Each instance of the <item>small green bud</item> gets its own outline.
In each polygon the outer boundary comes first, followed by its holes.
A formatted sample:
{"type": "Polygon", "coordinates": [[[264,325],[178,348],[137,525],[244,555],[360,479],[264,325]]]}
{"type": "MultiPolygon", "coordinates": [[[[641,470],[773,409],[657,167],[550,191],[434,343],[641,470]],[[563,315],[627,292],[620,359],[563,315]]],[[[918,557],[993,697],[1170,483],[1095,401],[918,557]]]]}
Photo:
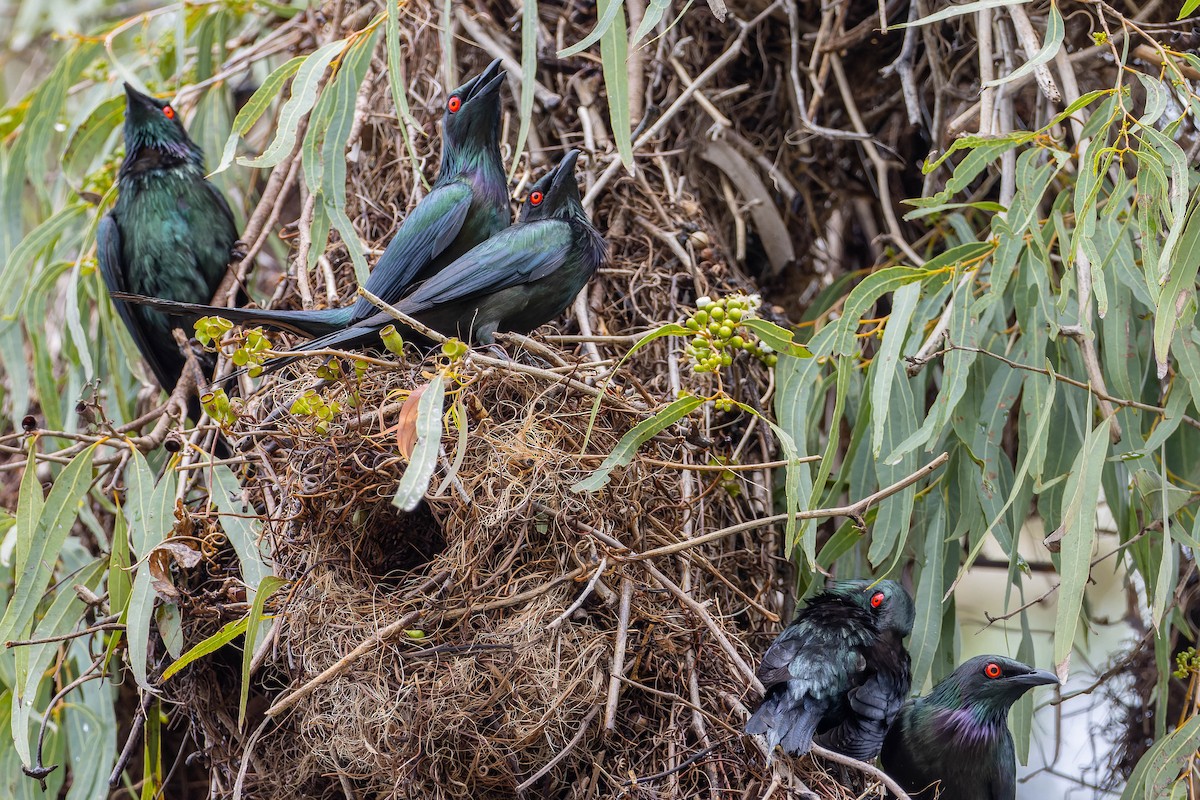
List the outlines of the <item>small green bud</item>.
{"type": "Polygon", "coordinates": [[[727,325],[722,325],[718,330],[717,334],[720,338],[724,340],[728,340],[732,335],[732,329],[727,325]]]}
{"type": "Polygon", "coordinates": [[[395,326],[390,324],[380,331],[380,336],[387,350],[397,356],[403,356],[403,347],[404,343],[395,326]]]}
{"type": "Polygon", "coordinates": [[[702,311],[697,311],[693,318],[696,322],[698,326],[703,326],[707,324],[709,320],[709,315],[706,311],[700,310],[702,311]]]}
{"type": "Polygon", "coordinates": [[[718,305],[713,307],[710,313],[711,318],[719,321],[725,318],[725,310],[720,306],[718,305]]]}

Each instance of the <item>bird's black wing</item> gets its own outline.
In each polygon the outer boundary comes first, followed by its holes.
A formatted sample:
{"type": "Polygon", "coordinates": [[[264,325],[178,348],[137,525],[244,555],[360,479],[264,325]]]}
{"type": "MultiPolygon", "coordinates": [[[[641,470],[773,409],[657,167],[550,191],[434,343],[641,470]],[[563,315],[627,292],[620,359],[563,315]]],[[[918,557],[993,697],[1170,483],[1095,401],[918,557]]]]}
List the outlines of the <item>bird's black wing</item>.
{"type": "MultiPolygon", "coordinates": [[[[126,286],[121,251],[121,233],[111,214],[107,214],[101,219],[97,233],[97,258],[101,274],[110,294],[126,292],[126,286]]],[[[169,392],[173,387],[175,376],[156,356],[156,350],[151,345],[142,321],[133,306],[114,297],[111,302],[124,323],[140,353],[150,366],[161,387],[169,392]]]]}
{"type": "MultiPolygon", "coordinates": [[[[461,231],[473,201],[473,192],[466,180],[450,182],[434,189],[415,207],[402,223],[372,271],[364,286],[366,290],[388,302],[395,303],[423,269],[453,243],[461,231]]],[[[374,315],[379,310],[365,298],[359,297],[353,308],[355,322],[374,315]]]]}
{"type": "Polygon", "coordinates": [[[543,220],[510,227],[472,249],[427,281],[411,295],[396,305],[401,311],[412,314],[481,294],[489,294],[517,285],[531,283],[547,276],[564,266],[572,251],[572,233],[568,223],[557,220],[543,220]]]}

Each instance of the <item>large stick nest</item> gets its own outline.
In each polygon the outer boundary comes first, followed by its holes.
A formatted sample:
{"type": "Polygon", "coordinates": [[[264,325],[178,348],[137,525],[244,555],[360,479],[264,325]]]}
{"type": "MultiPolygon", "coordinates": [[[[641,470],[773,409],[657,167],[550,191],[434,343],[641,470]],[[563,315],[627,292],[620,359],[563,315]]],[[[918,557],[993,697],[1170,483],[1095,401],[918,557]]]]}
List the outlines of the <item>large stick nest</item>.
{"type": "MultiPolygon", "coordinates": [[[[651,344],[616,373],[612,364],[633,342],[598,347],[508,342],[513,358],[542,372],[470,358],[449,368],[450,423],[425,507],[406,515],[390,504],[405,464],[394,433],[402,401],[448,361],[421,356],[322,388],[322,396],[347,406],[324,436],[305,417],[278,413],[315,382],[312,360],[301,370],[270,377],[246,395],[239,422],[226,434],[253,442],[243,477],[247,497],[262,514],[277,573],[295,582],[272,606],[278,617],[255,674],[247,731],[261,724],[261,735],[239,734],[229,718],[239,690],[238,665],[213,662],[194,667],[170,685],[208,759],[213,787],[229,792],[243,769],[242,797],[323,797],[615,796],[694,797],[782,782],[785,792],[799,786],[786,763],[772,768],[740,730],[752,690],[754,657],[777,632],[784,613],[786,564],[778,531],[759,530],[642,563],[630,555],[771,512],[772,471],[692,471],[679,466],[769,462],[775,449],[766,426],[708,409],[654,439],[600,493],[576,493],[568,487],[594,470],[623,434],[684,387],[708,393],[681,362],[679,339],[651,344]],[[299,691],[301,697],[265,725],[265,707],[299,691]],[[605,397],[591,421],[595,390],[604,386],[605,397]]],[[[618,180],[592,213],[611,243],[611,259],[589,291],[591,328],[597,333],[624,333],[679,318],[698,294],[753,290],[712,244],[718,237],[679,175],[618,180]]],[[[414,193],[414,174],[396,129],[384,64],[377,58],[364,89],[348,187],[351,218],[377,250],[383,247],[414,193]]],[[[413,18],[406,29],[410,92],[425,121],[441,106],[436,32],[427,18],[413,18]]],[[[281,305],[352,297],[353,283],[344,249],[335,239],[325,268],[278,291],[281,305]]],[[[190,589],[189,642],[212,633],[232,615],[210,613],[230,561],[224,552],[190,589]]],[[[760,408],[772,382],[766,368],[748,358],[725,377],[728,393],[760,408]]],[[[581,143],[575,113],[562,109],[537,125],[542,147],[581,143]]],[[[809,764],[804,780],[825,797],[843,796],[835,780],[809,764]]],[[[596,73],[557,81],[567,98],[596,82],[596,73]]],[[[488,56],[463,47],[462,73],[479,69],[488,56]]],[[[433,165],[439,143],[432,135],[417,146],[433,165]]],[[[561,334],[580,332],[570,319],[557,324],[561,334]]],[[[516,121],[505,115],[510,147],[516,121]]]]}

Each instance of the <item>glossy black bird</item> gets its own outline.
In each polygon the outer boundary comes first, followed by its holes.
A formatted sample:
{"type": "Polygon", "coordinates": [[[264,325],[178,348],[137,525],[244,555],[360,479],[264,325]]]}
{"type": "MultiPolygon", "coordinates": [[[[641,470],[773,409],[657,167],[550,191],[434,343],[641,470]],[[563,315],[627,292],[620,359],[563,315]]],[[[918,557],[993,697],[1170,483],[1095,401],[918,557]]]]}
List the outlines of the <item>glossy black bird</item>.
{"type": "MultiPolygon", "coordinates": [[[[571,150],[558,165],[532,186],[516,223],[463,255],[398,303],[394,307],[440,333],[479,343],[492,343],[496,331],[526,333],[560,315],[597,270],[606,255],[607,243],[590,221],[584,209],[574,171],[579,151],[571,150]]],[[[299,345],[296,352],[330,349],[346,349],[378,344],[380,330],[396,321],[388,314],[380,311],[354,325],[299,345]]],[[[135,302],[196,317],[211,313],[224,314],[223,310],[166,303],[147,298],[129,298],[135,302]]],[[[292,355],[266,363],[265,369],[275,369],[295,359],[292,355]]]]}
{"type": "Polygon", "coordinates": [[[205,178],[203,152],[189,137],[173,106],[141,93],[125,83],[126,111],[124,130],[126,153],[118,175],[119,196],[113,208],[99,223],[97,238],[99,268],[116,308],[163,390],[172,391],[186,362],[172,335],[172,328],[183,327],[190,337],[191,327],[181,319],[144,307],[135,307],[118,298],[118,293],[128,292],[190,303],[208,303],[232,258],[237,235],[233,213],[219,190],[205,178]]]}
{"type": "MultiPolygon", "coordinates": [[[[500,102],[499,91],[506,76],[498,59],[477,76],[450,93],[443,118],[443,150],[439,174],[431,190],[406,217],[374,267],[363,288],[390,304],[399,301],[415,282],[430,277],[479,244],[509,226],[511,220],[506,179],[499,150],[500,102]]],[[[291,331],[307,336],[323,336],[357,324],[379,311],[362,297],[352,305],[339,308],[291,311],[285,310],[196,308],[185,313],[193,322],[201,316],[216,315],[245,326],[262,325],[291,331]]],[[[129,290],[135,294],[151,294],[129,290]]]]}
{"type": "Polygon", "coordinates": [[[929,695],[907,702],[886,735],[881,755],[882,766],[914,800],[1016,800],[1016,761],[1013,741],[1007,725],[1008,710],[1024,693],[1039,685],[1058,684],[1056,675],[1005,657],[992,655],[971,658],[933,688],[929,695]]]}
{"type": "Polygon", "coordinates": [[[911,632],[914,616],[913,601],[896,581],[839,581],[808,600],[792,622],[769,647],[757,672],[767,694],[746,725],[746,733],[764,735],[772,752],[777,744],[791,755],[801,755],[809,751],[815,735],[821,735],[821,744],[862,759],[874,758],[887,726],[910,689],[909,658],[900,641],[911,632]]]}

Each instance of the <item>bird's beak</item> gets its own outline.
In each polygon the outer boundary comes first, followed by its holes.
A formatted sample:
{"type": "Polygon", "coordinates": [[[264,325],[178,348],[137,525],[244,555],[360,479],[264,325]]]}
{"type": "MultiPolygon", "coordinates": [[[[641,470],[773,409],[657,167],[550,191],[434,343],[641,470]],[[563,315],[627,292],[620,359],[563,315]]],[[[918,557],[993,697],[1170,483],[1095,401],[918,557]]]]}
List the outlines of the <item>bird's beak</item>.
{"type": "Polygon", "coordinates": [[[566,154],[555,168],[554,176],[551,183],[551,191],[557,189],[566,183],[566,181],[575,181],[575,167],[580,154],[579,149],[573,149],[566,154]]]}
{"type": "Polygon", "coordinates": [[[480,74],[460,86],[456,91],[465,101],[497,92],[506,77],[506,73],[501,66],[500,59],[495,59],[480,74]]]}
{"type": "Polygon", "coordinates": [[[500,65],[500,60],[496,59],[487,67],[480,77],[478,86],[472,96],[472,100],[476,97],[486,97],[498,94],[500,88],[506,78],[506,72],[500,65]]]}
{"type": "Polygon", "coordinates": [[[1060,682],[1056,674],[1046,670],[1034,670],[1022,675],[1013,676],[1007,679],[1009,683],[1023,686],[1032,687],[1042,685],[1059,684],[1060,682]]]}
{"type": "Polygon", "coordinates": [[[126,81],[124,87],[127,100],[127,105],[131,106],[136,104],[150,108],[156,108],[159,104],[156,99],[137,90],[126,81]]]}

